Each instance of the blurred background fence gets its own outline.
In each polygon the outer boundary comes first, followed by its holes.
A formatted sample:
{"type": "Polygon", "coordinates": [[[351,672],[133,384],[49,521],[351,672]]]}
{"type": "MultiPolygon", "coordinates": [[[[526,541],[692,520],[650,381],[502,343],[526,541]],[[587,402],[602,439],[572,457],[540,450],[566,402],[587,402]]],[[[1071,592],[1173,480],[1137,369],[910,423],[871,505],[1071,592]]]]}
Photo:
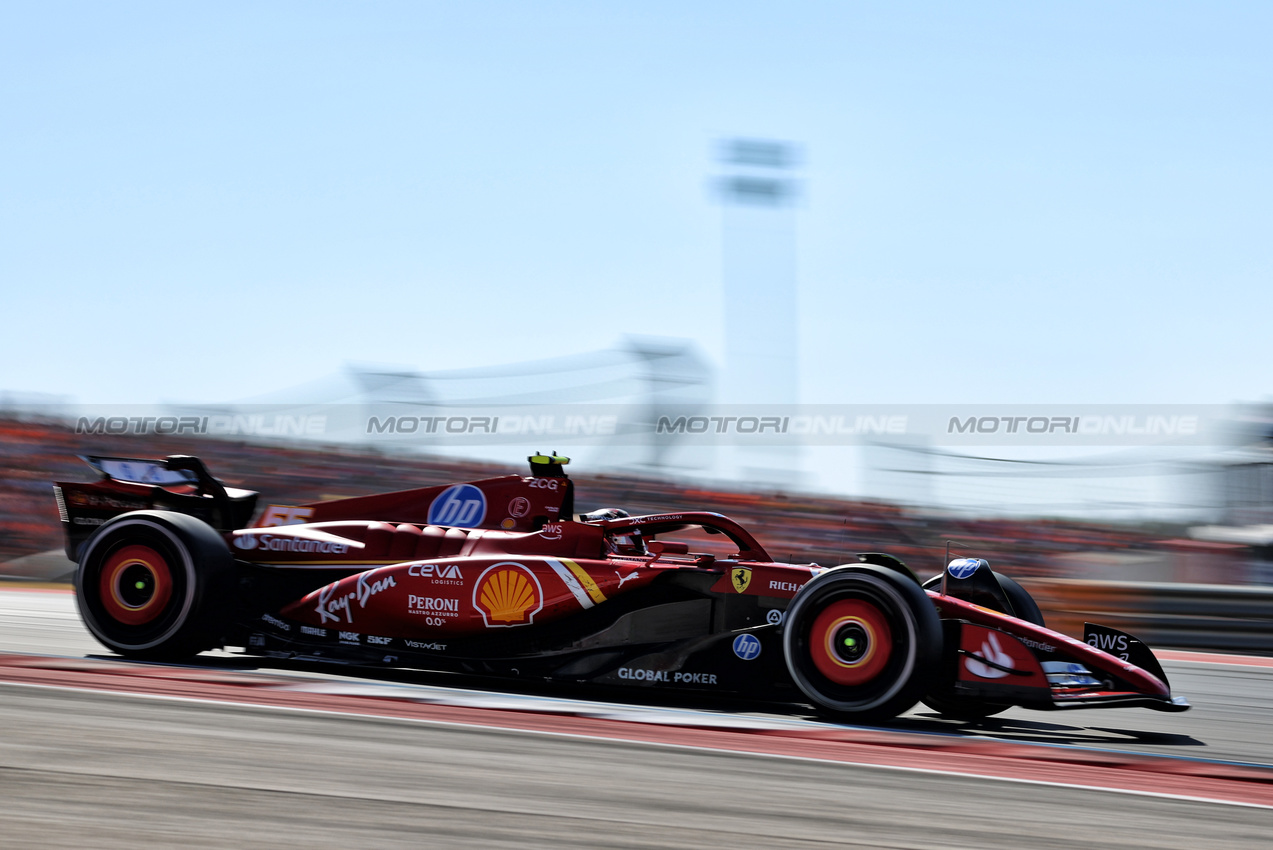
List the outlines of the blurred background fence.
{"type": "Polygon", "coordinates": [[[1084,622],[1096,622],[1129,632],[1155,647],[1176,647],[1264,653],[1273,651],[1273,588],[1261,586],[1150,582],[1092,581],[1069,579],[1026,579],[1023,583],[1039,603],[1050,628],[1081,638],[1084,622]]]}

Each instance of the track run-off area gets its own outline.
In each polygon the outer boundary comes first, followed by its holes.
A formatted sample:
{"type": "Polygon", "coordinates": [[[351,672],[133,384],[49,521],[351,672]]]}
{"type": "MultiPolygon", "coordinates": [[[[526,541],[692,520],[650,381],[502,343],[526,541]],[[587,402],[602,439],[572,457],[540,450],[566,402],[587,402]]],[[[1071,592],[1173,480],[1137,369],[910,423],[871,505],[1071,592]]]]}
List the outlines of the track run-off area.
{"type": "Polygon", "coordinates": [[[1015,710],[975,725],[942,720],[922,705],[885,727],[842,726],[794,713],[648,701],[664,695],[645,691],[641,705],[549,691],[511,693],[421,674],[263,664],[231,653],[209,653],[196,665],[140,664],[113,657],[86,634],[67,590],[9,586],[0,590],[0,831],[16,847],[222,847],[567,846],[592,847],[1266,847],[1273,829],[1273,659],[1160,651],[1174,691],[1189,698],[1195,709],[1179,715],[1129,709],[1047,713],[1015,710]]]}

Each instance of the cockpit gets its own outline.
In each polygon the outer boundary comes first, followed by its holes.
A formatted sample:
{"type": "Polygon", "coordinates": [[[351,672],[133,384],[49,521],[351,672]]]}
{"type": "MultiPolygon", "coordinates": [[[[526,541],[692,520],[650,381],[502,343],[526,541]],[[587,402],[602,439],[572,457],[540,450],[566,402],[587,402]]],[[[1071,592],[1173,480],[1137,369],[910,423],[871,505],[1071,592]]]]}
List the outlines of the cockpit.
{"type": "Polygon", "coordinates": [[[618,509],[607,509],[580,516],[582,521],[601,526],[605,531],[605,547],[607,554],[617,557],[648,558],[654,555],[654,560],[702,565],[718,561],[772,561],[764,549],[737,523],[725,516],[707,512],[691,512],[633,517],[618,509]]]}

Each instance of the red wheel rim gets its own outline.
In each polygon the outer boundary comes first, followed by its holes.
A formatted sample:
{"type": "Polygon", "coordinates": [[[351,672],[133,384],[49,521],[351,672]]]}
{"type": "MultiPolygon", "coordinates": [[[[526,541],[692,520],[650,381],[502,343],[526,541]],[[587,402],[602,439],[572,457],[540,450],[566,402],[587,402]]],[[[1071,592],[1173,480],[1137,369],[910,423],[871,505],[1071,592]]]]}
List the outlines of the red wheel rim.
{"type": "Polygon", "coordinates": [[[156,619],[165,609],[172,592],[172,576],[166,560],[155,550],[147,546],[136,544],[123,547],[111,554],[103,567],[100,580],[100,598],[107,613],[118,622],[129,625],[142,625],[156,619]]]}
{"type": "Polygon", "coordinates": [[[809,637],[810,656],[817,670],[829,680],[840,685],[853,686],[868,683],[884,669],[892,655],[892,636],[886,615],[875,605],[865,600],[847,599],[830,604],[815,618],[809,637]],[[854,651],[845,651],[838,644],[850,640],[854,641],[854,651]],[[857,641],[865,641],[865,647],[861,646],[857,641]]]}

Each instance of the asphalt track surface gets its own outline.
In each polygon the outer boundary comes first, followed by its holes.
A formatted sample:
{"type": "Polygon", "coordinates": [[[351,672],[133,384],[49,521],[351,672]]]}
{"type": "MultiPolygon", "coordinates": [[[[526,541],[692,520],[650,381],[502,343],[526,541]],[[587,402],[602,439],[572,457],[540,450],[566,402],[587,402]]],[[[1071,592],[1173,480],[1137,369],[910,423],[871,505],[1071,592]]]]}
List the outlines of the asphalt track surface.
{"type": "Polygon", "coordinates": [[[115,661],[83,631],[68,593],[0,590],[0,847],[926,847],[1268,847],[1273,840],[1273,665],[1175,654],[1164,664],[1176,692],[1189,696],[1196,709],[1180,715],[1130,709],[1059,714],[1015,711],[977,726],[942,722],[921,706],[885,729],[839,728],[794,714],[726,713],[685,706],[619,705],[551,693],[513,694],[451,687],[415,676],[383,680],[290,668],[245,668],[241,660],[219,653],[198,667],[167,668],[115,661]]]}

